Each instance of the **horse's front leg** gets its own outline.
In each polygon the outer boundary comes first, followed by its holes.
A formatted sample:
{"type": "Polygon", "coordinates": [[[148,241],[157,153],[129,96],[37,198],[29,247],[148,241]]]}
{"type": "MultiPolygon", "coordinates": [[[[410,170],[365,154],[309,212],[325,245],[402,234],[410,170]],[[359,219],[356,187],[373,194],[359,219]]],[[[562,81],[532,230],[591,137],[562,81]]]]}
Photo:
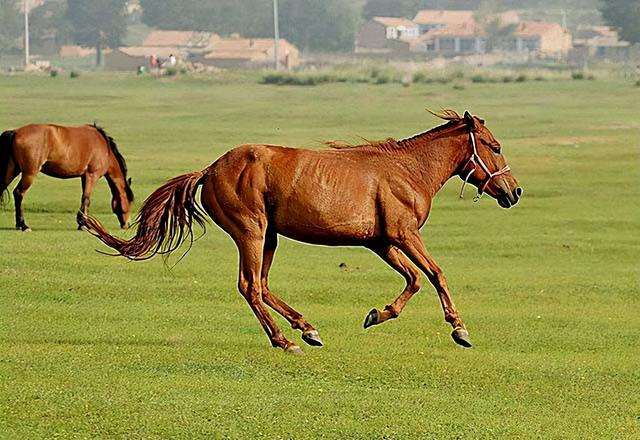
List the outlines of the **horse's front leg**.
{"type": "Polygon", "coordinates": [[[403,234],[401,238],[397,240],[397,245],[425,274],[435,288],[439,296],[443,310],[445,319],[453,328],[452,337],[457,344],[466,347],[472,346],[468,333],[464,324],[457,312],[447,286],[446,280],[441,269],[436,263],[427,251],[420,236],[419,231],[416,230],[403,234]]]}
{"type": "Polygon", "coordinates": [[[76,219],[78,224],[78,230],[82,230],[82,223],[83,219],[88,213],[92,191],[96,183],[99,178],[99,176],[93,173],[86,173],[81,176],[82,190],[81,205],[76,219]]]}
{"type": "Polygon", "coordinates": [[[380,324],[384,321],[398,317],[410,299],[420,288],[420,276],[418,271],[404,254],[396,247],[389,244],[370,246],[369,248],[388,264],[405,278],[406,286],[404,290],[392,303],[385,306],[383,310],[374,309],[370,311],[365,320],[364,325],[365,328],[375,325],[380,324]]]}

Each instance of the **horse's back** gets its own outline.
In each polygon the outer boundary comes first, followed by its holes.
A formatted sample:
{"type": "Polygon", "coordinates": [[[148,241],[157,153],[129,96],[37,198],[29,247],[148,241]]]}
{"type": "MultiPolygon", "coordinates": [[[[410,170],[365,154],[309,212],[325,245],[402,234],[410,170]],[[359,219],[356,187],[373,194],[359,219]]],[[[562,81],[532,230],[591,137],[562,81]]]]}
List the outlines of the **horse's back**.
{"type": "Polygon", "coordinates": [[[41,171],[54,177],[76,177],[83,174],[97,153],[104,155],[106,151],[106,143],[102,141],[101,136],[94,128],[89,126],[69,127],[52,124],[29,124],[15,130],[16,134],[14,143],[13,154],[23,171],[34,173],[41,171]]]}
{"type": "Polygon", "coordinates": [[[246,219],[258,226],[267,221],[279,233],[302,241],[326,244],[357,242],[371,238],[375,235],[376,203],[378,179],[356,155],[347,151],[327,150],[313,150],[267,145],[250,144],[238,147],[226,153],[210,167],[203,192],[203,201],[217,223],[220,217],[226,218],[230,212],[233,217],[246,219]]]}

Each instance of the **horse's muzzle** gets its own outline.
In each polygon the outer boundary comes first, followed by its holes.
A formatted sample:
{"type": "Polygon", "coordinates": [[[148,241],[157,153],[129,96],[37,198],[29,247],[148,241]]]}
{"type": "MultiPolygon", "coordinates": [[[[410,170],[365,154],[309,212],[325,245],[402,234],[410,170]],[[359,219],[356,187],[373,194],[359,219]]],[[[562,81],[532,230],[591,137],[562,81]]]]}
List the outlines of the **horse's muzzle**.
{"type": "Polygon", "coordinates": [[[506,209],[510,208],[517,204],[522,195],[523,191],[522,187],[518,187],[511,192],[506,192],[497,199],[498,204],[502,207],[506,209]]]}

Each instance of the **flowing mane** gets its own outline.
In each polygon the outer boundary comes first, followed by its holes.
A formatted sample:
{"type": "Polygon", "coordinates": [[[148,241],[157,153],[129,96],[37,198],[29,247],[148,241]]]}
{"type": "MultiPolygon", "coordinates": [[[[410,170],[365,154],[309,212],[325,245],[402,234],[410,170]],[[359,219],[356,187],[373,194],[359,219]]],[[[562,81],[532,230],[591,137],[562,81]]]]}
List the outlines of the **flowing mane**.
{"type": "Polygon", "coordinates": [[[116,159],[122,172],[125,182],[125,189],[128,200],[131,202],[134,200],[134,195],[129,185],[127,178],[127,169],[126,162],[124,158],[119,151],[116,143],[112,137],[107,134],[103,128],[99,126],[95,122],[88,125],[95,128],[104,139],[107,144],[110,148],[116,159]]]}
{"type": "Polygon", "coordinates": [[[445,109],[435,112],[427,109],[428,112],[441,119],[447,121],[446,123],[435,127],[423,132],[401,139],[395,139],[390,137],[383,140],[372,141],[365,139],[365,143],[361,144],[353,144],[343,141],[324,141],[322,144],[335,149],[347,149],[371,147],[384,150],[392,150],[397,149],[409,144],[412,140],[425,135],[434,134],[446,129],[453,127],[462,121],[462,117],[455,111],[450,109],[445,109]]]}

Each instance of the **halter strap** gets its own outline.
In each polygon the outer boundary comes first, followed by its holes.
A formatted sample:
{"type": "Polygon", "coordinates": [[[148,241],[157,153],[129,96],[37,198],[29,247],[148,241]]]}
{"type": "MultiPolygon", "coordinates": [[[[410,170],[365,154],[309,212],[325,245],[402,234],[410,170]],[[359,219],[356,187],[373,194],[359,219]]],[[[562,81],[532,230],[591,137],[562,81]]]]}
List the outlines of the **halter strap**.
{"type": "Polygon", "coordinates": [[[465,166],[466,167],[469,163],[473,164],[473,167],[464,180],[459,197],[463,199],[464,190],[469,178],[477,170],[478,164],[487,176],[482,185],[478,187],[478,192],[476,198],[477,200],[483,195],[484,191],[491,180],[493,178],[511,171],[510,167],[507,164],[504,168],[492,173],[479,155],[477,149],[476,139],[473,131],[470,131],[469,134],[472,147],[472,153],[471,157],[465,166]]]}

